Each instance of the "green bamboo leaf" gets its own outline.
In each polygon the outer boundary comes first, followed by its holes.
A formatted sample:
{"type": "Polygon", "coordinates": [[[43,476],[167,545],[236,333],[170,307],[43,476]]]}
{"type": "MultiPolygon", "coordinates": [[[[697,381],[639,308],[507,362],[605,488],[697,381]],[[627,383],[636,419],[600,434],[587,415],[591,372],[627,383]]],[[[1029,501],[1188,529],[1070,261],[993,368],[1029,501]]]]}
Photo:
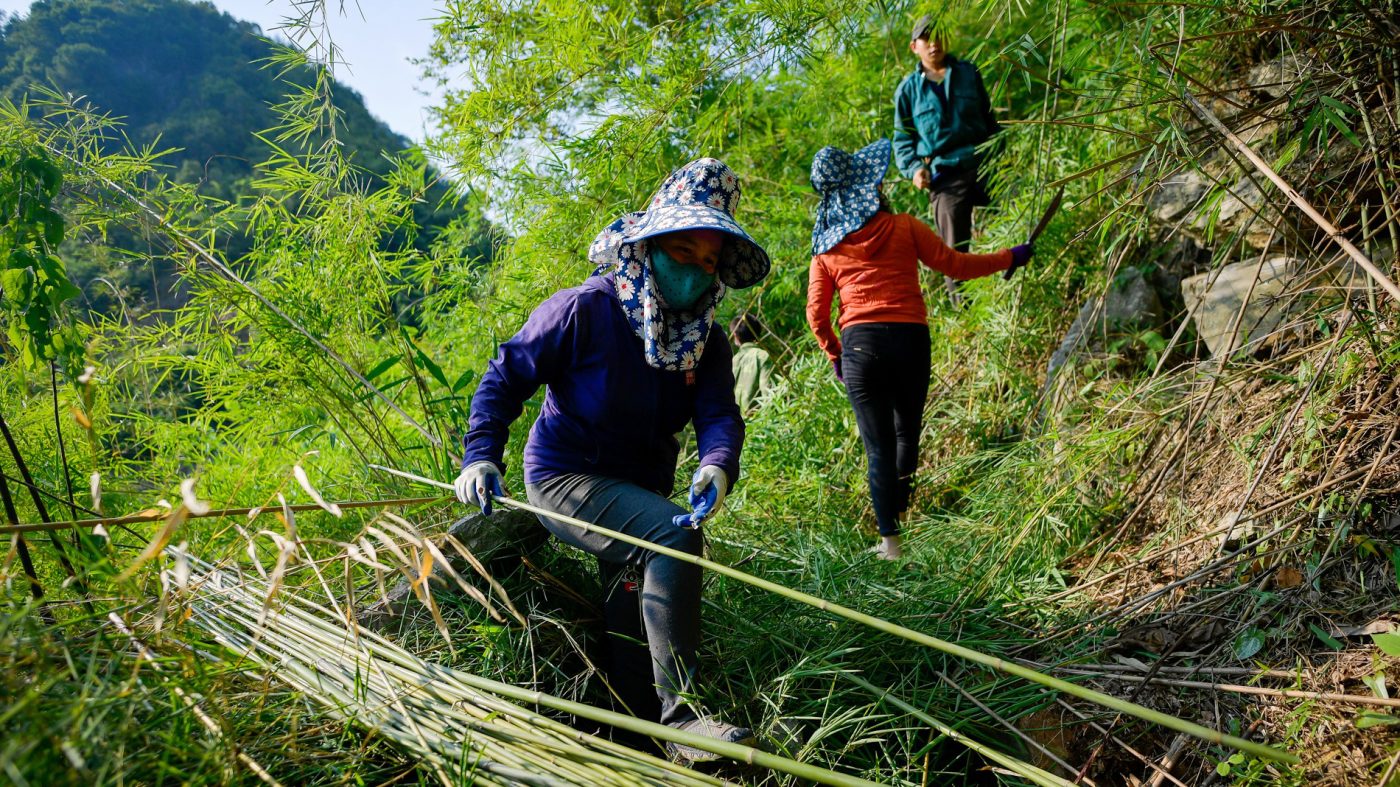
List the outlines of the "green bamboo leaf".
{"type": "Polygon", "coordinates": [[[381,374],[399,362],[401,359],[401,354],[395,354],[380,361],[365,374],[366,379],[372,381],[381,374]]]}
{"type": "Polygon", "coordinates": [[[1378,633],[1372,635],[1374,643],[1385,653],[1390,656],[1400,657],[1400,634],[1390,633],[1378,633]]]}
{"type": "Polygon", "coordinates": [[[1325,631],[1316,625],[1310,623],[1309,628],[1319,640],[1333,650],[1339,650],[1343,648],[1343,643],[1327,634],[1325,631]]]}
{"type": "Polygon", "coordinates": [[[1355,146],[1360,147],[1362,143],[1343,118],[1334,111],[1329,108],[1324,108],[1320,110],[1327,121],[1332,126],[1355,146]]]}
{"type": "Polygon", "coordinates": [[[417,349],[416,355],[420,363],[428,370],[432,377],[446,387],[450,389],[450,385],[447,380],[445,374],[439,365],[437,364],[420,349],[417,349]]]}
{"type": "Polygon", "coordinates": [[[1354,721],[1355,725],[1358,729],[1366,729],[1378,726],[1389,726],[1400,725],[1400,717],[1388,714],[1367,711],[1363,711],[1357,715],[1354,721]]]}
{"type": "Polygon", "coordinates": [[[1352,107],[1332,97],[1324,95],[1320,97],[1320,102],[1335,110],[1340,113],[1349,114],[1357,111],[1352,107]]]}
{"type": "Polygon", "coordinates": [[[450,390],[454,393],[458,393],[474,379],[474,370],[468,369],[461,374],[456,381],[452,385],[450,390]]]}

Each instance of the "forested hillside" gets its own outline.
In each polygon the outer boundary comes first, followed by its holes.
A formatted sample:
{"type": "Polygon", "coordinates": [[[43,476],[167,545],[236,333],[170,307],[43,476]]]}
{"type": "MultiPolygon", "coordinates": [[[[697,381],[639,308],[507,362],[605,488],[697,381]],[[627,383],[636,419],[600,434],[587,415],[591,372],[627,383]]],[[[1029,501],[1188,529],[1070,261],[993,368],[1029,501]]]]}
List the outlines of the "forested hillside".
{"type": "MultiPolygon", "coordinates": [[[[369,114],[358,94],[339,84],[329,93],[333,106],[315,106],[317,71],[280,55],[276,37],[203,3],[180,0],[42,0],[0,28],[0,95],[19,105],[28,102],[31,115],[42,115],[41,105],[63,95],[95,113],[114,119],[119,124],[92,138],[107,154],[133,148],[154,153],[155,172],[178,184],[189,184],[213,206],[234,205],[254,194],[259,168],[280,152],[293,155],[329,144],[341,148],[345,159],[359,169],[356,187],[383,187],[398,158],[424,166],[409,141],[369,114]],[[306,134],[286,122],[276,108],[299,104],[304,113],[334,113],[336,120],[306,134]]],[[[172,262],[157,263],[154,271],[132,271],[123,261],[127,253],[149,254],[161,244],[123,227],[111,227],[107,236],[76,239],[66,249],[75,279],[84,287],[87,304],[100,313],[114,314],[121,300],[140,310],[183,305],[186,296],[172,262]]],[[[410,244],[423,251],[453,219],[476,214],[429,168],[429,182],[412,210],[416,232],[397,231],[383,239],[385,248],[410,244]]],[[[236,225],[216,239],[218,247],[235,258],[247,252],[250,243],[236,225]]],[[[491,247],[488,229],[478,218],[480,238],[469,252],[488,259],[491,247]]]]}
{"type": "MultiPolygon", "coordinates": [[[[200,5],[50,1],[5,28],[6,88],[112,58],[82,96],[51,95],[0,111],[4,339],[0,386],[4,606],[0,610],[0,771],[15,784],[631,784],[1386,785],[1400,783],[1400,618],[1400,289],[1396,285],[1400,30],[1395,2],[1141,3],[977,0],[937,7],[910,2],[446,3],[425,68],[449,88],[430,149],[479,201],[440,232],[424,211],[435,175],[420,162],[362,156],[380,133],[309,53],[278,55],[291,77],[273,81],[247,28],[200,5]],[[735,215],[773,259],[768,277],[726,297],[715,319],[760,316],[779,382],[747,419],[741,477],[720,515],[706,523],[700,702],[759,735],[711,769],[685,769],[659,758],[667,729],[599,711],[618,706],[602,668],[598,564],[505,500],[485,519],[440,487],[457,476],[472,399],[488,362],[542,300],[589,277],[588,245],[613,219],[643,208],[670,171],[702,155],[724,160],[743,189],[735,215]],[[992,204],[977,211],[974,252],[1019,244],[1058,190],[1065,198],[1024,269],[964,284],[960,307],[925,270],[932,378],[902,560],[877,561],[864,453],[848,397],[805,323],[815,197],[808,172],[824,145],[853,150],[894,131],[893,90],[917,66],[907,44],[912,20],[930,11],[956,54],[980,67],[1001,132],[988,150],[992,204]],[[120,237],[129,277],[169,268],[188,295],[164,320],[81,309],[76,287],[99,240],[120,237]],[[170,27],[133,54],[118,29],[142,12],[170,27]],[[212,91],[259,114],[260,140],[226,128],[235,106],[195,99],[212,91]],[[490,265],[482,265],[483,214],[502,228],[490,265]],[[168,77],[161,58],[209,64],[168,77]],[[140,96],[123,109],[103,94],[140,96]]],[[[523,501],[522,450],[543,393],[530,396],[510,433],[504,485],[523,501]]],[[[895,209],[926,217],[929,201],[892,167],[886,192],[895,209]]],[[[315,21],[315,41],[334,40],[337,4],[295,3],[315,21]]],[[[699,453],[687,431],[676,481],[687,487],[699,453]]]]}

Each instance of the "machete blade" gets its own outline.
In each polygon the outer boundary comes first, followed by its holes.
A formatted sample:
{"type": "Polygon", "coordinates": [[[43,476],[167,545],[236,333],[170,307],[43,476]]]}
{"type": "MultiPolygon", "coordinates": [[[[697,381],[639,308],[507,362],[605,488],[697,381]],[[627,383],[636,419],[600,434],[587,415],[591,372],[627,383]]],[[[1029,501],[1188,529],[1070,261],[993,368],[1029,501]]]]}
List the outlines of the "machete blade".
{"type": "MultiPolygon", "coordinates": [[[[1064,188],[1060,187],[1050,201],[1038,222],[1028,237],[1027,243],[1032,245],[1058,211],[1064,195],[1064,188]]],[[[1014,270],[1008,269],[1004,274],[1004,279],[1009,280],[1012,276],[1014,270]]]]}

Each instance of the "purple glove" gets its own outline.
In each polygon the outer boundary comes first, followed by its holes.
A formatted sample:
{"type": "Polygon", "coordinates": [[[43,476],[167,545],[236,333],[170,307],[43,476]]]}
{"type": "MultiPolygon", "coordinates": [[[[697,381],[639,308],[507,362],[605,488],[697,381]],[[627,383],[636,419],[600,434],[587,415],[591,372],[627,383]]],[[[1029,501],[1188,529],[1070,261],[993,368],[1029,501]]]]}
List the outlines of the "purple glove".
{"type": "Polygon", "coordinates": [[[1034,248],[1032,244],[1028,243],[1024,243],[1015,246],[1010,249],[1012,256],[1012,264],[1006,271],[1004,275],[1005,279],[1010,279],[1013,273],[1019,268],[1027,264],[1034,254],[1034,248]]]}
{"type": "Polygon", "coordinates": [[[836,378],[844,385],[844,381],[842,364],[842,360],[839,356],[831,361],[836,378]]]}

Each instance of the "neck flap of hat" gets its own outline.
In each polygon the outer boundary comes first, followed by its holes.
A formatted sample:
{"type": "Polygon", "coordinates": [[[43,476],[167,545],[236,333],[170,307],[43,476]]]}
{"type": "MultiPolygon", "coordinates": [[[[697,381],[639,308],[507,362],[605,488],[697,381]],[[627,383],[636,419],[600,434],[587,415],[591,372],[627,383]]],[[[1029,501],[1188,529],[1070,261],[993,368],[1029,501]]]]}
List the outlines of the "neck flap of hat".
{"type": "Polygon", "coordinates": [[[812,234],[812,255],[822,254],[837,244],[847,235],[864,225],[880,208],[879,187],[888,168],[891,151],[890,139],[882,138],[852,154],[832,146],[823,147],[812,160],[811,181],[821,198],[812,234]]]}

